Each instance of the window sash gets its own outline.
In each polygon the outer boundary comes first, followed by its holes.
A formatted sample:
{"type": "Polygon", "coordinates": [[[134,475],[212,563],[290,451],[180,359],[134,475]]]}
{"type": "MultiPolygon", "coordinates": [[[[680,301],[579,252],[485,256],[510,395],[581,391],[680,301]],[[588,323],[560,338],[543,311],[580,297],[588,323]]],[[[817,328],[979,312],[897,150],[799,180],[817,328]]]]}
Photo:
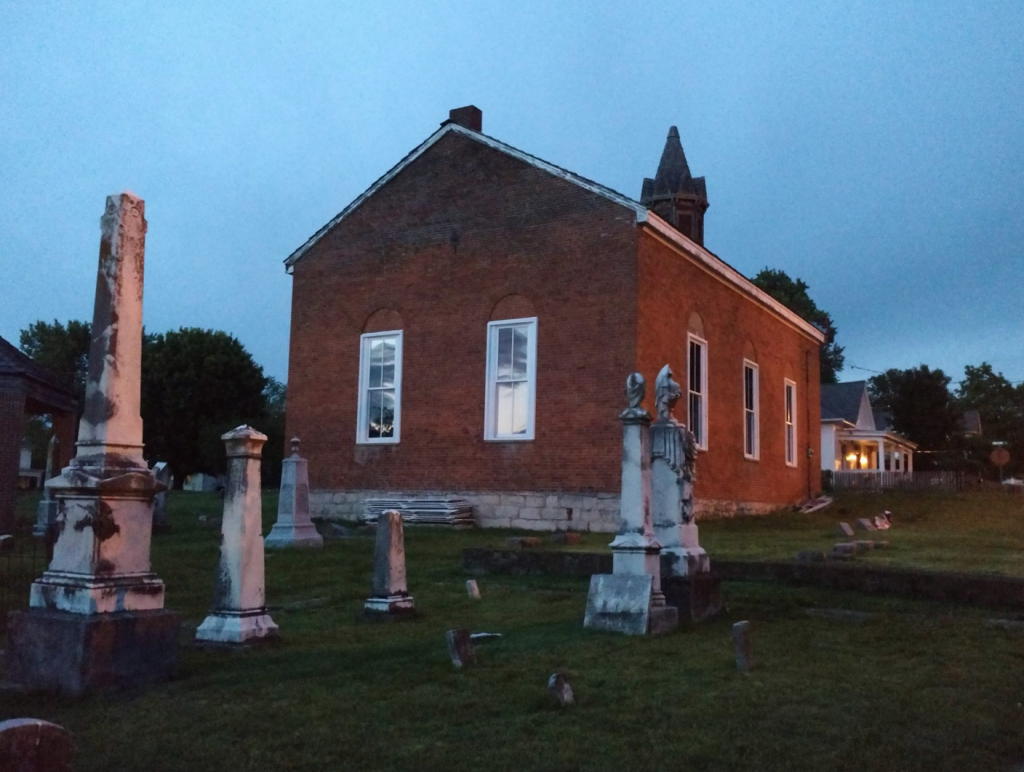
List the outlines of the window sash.
{"type": "Polygon", "coordinates": [[[536,352],[537,322],[536,318],[493,321],[488,324],[487,343],[487,365],[485,403],[485,441],[526,441],[534,439],[536,376],[536,352]]]}
{"type": "Polygon", "coordinates": [[[746,458],[755,460],[759,458],[759,415],[758,368],[756,364],[744,359],[743,374],[744,386],[743,390],[744,400],[744,454],[746,458]]]}
{"type": "Polygon", "coordinates": [[[797,466],[796,447],[796,384],[788,379],[784,381],[785,452],[786,465],[797,466]]]}
{"type": "Polygon", "coordinates": [[[696,438],[698,450],[708,450],[708,407],[707,396],[708,386],[707,363],[707,342],[691,333],[688,338],[687,384],[688,388],[688,417],[689,428],[696,438]]]}
{"type": "Polygon", "coordinates": [[[403,331],[398,330],[362,334],[360,342],[359,383],[356,440],[357,444],[397,444],[400,440],[401,412],[402,356],[403,331]]]}

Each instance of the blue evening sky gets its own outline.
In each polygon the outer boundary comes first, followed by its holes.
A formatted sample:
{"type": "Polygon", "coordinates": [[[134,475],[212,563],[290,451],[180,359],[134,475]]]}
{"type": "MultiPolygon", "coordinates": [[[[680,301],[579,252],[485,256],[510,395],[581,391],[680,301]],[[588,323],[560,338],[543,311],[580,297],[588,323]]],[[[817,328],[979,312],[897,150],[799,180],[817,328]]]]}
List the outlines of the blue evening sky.
{"type": "Polygon", "coordinates": [[[669,125],[678,124],[693,173],[706,176],[711,206],[706,219],[706,245],[748,276],[769,265],[808,281],[817,304],[832,313],[848,358],[844,380],[871,375],[850,365],[878,370],[928,363],[959,379],[965,364],[987,360],[1013,380],[1024,380],[1024,2],[587,2],[531,2],[50,3],[21,1],[0,6],[0,335],[16,343],[20,329],[36,319],[91,319],[100,218],[106,194],[129,188],[146,199],[148,222],[145,324],[150,332],[195,325],[232,331],[275,378],[287,378],[291,283],[281,260],[436,128],[450,108],[473,103],[483,109],[485,133],[638,198],[643,176],[653,175],[669,125]]]}

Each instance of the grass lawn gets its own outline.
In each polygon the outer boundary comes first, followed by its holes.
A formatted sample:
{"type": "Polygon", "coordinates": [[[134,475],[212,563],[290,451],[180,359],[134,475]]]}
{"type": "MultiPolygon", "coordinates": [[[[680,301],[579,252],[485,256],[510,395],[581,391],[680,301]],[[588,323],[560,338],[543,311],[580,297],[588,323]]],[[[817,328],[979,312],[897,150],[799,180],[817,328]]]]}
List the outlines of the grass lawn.
{"type": "MultiPolygon", "coordinates": [[[[573,579],[482,577],[480,603],[467,598],[459,560],[464,547],[503,542],[504,533],[407,529],[409,586],[423,615],[415,623],[358,624],[355,617],[368,593],[373,544],[368,537],[329,542],[324,551],[267,553],[268,598],[272,606],[323,597],[322,607],[272,611],[284,637],[281,644],[233,652],[194,649],[184,631],[180,679],[168,684],[76,701],[0,690],[0,719],[29,715],[58,722],[73,731],[80,748],[78,772],[157,772],[165,770],[690,770],[1009,770],[1024,760],[1024,633],[987,627],[992,611],[770,584],[732,583],[723,587],[728,609],[723,619],[661,638],[635,639],[582,630],[587,582],[573,579]],[[443,631],[455,626],[505,634],[505,639],[478,646],[478,666],[458,673],[447,659],[443,631]],[[751,620],[756,668],[748,675],[737,673],[732,658],[730,624],[739,619],[751,620]],[[549,704],[544,684],[554,670],[567,674],[578,703],[564,712],[549,704]],[[874,611],[866,622],[809,616],[810,607],[874,611]]],[[[846,499],[824,514],[705,523],[701,533],[712,557],[789,557],[800,548],[831,545],[834,522],[887,506],[897,515],[892,558],[913,554],[915,564],[961,569],[1013,570],[1012,548],[1020,548],[1019,503],[973,498],[950,500],[957,514],[945,514],[929,499],[846,499]],[[998,523],[997,503],[1013,526],[998,523]]],[[[167,604],[193,626],[202,620],[210,600],[220,531],[197,524],[197,515],[220,512],[216,495],[180,494],[171,497],[172,533],[155,537],[154,568],[167,584],[167,604]]],[[[267,529],[276,507],[276,496],[263,501],[267,529]]]]}

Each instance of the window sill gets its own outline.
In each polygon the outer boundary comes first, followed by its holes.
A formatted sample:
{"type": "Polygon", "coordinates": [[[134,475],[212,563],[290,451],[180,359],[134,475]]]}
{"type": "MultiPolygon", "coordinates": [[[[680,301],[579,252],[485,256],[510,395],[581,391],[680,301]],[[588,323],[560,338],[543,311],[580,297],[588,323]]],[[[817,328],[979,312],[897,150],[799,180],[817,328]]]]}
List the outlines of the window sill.
{"type": "Polygon", "coordinates": [[[357,440],[355,444],[362,446],[388,446],[401,444],[399,439],[390,440],[392,439],[388,439],[386,440],[357,440]]]}
{"type": "Polygon", "coordinates": [[[499,443],[514,442],[512,443],[530,442],[534,441],[534,437],[484,437],[485,442],[499,443]]]}

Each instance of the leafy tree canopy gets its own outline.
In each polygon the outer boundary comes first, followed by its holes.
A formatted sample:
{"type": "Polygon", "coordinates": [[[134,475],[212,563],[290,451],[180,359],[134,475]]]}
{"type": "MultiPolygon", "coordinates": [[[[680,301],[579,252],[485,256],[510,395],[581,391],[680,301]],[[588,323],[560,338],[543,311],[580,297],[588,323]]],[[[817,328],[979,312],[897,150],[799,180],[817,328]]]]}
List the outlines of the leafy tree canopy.
{"type": "Polygon", "coordinates": [[[950,439],[958,432],[958,412],[949,389],[950,379],[940,368],[933,370],[923,364],[918,367],[905,370],[891,369],[870,378],[868,386],[873,408],[891,414],[894,429],[919,445],[922,450],[946,450],[950,439]]]}
{"type": "Polygon", "coordinates": [[[995,372],[991,364],[983,362],[980,366],[965,366],[965,374],[956,391],[956,405],[961,412],[972,409],[979,410],[983,439],[971,444],[972,453],[982,468],[989,468],[988,455],[991,451],[993,441],[1005,442],[1012,458],[1005,471],[1013,473],[1024,468],[1024,383],[1015,386],[1000,373],[995,372]]]}
{"type": "Polygon", "coordinates": [[[825,341],[821,350],[821,368],[820,377],[822,383],[838,383],[838,373],[842,370],[845,358],[843,353],[844,349],[835,342],[837,330],[830,315],[818,307],[809,295],[809,285],[801,279],[794,280],[783,271],[766,267],[753,278],[753,283],[798,315],[820,329],[825,335],[825,341]]]}
{"type": "MultiPolygon", "coordinates": [[[[278,381],[265,377],[261,368],[236,338],[224,332],[191,328],[143,337],[141,411],[144,423],[145,456],[151,461],[169,461],[178,481],[195,472],[220,472],[226,466],[221,434],[245,422],[269,435],[264,451],[264,479],[270,483],[279,479],[281,452],[284,445],[285,386],[278,381]]],[[[66,382],[75,386],[80,406],[84,401],[84,385],[87,372],[91,324],[79,321],[49,323],[40,321],[21,331],[21,350],[66,382]]]]}

